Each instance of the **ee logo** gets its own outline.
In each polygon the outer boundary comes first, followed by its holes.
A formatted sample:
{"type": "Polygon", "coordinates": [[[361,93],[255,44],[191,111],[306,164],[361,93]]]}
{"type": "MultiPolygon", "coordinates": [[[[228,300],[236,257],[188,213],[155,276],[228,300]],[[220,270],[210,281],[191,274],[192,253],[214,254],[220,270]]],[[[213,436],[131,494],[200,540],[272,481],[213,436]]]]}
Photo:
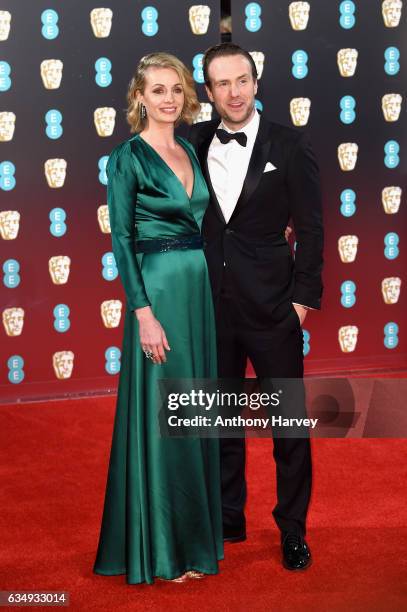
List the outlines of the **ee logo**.
{"type": "Polygon", "coordinates": [[[61,137],[63,132],[63,129],[61,125],[62,119],[62,114],[57,109],[52,109],[47,112],[45,116],[46,128],[46,134],[48,138],[53,139],[57,139],[61,137]]]}
{"type": "Polygon", "coordinates": [[[400,54],[398,48],[394,47],[388,47],[384,53],[385,60],[384,69],[387,74],[391,76],[395,75],[399,72],[400,66],[399,62],[400,54]]]}
{"type": "Polygon", "coordinates": [[[70,311],[69,307],[65,304],[59,304],[54,307],[53,311],[54,319],[54,327],[56,331],[62,333],[68,331],[70,327],[70,322],[69,317],[70,311]]]}
{"type": "Polygon", "coordinates": [[[21,280],[19,275],[20,265],[18,261],[13,259],[9,259],[4,262],[3,267],[4,276],[3,279],[4,285],[9,288],[13,288],[18,286],[21,280]]]}
{"type": "Polygon", "coordinates": [[[9,370],[8,374],[8,378],[11,383],[16,384],[20,383],[24,378],[24,373],[23,369],[24,365],[24,360],[21,356],[17,355],[13,355],[8,359],[7,364],[9,370]]]}
{"type": "Polygon", "coordinates": [[[55,39],[59,33],[59,29],[57,23],[59,19],[58,13],[51,9],[47,9],[42,12],[41,17],[41,21],[43,25],[41,31],[43,37],[49,40],[55,39]]]}
{"type": "Polygon", "coordinates": [[[111,61],[108,58],[102,57],[97,59],[95,63],[95,67],[96,73],[95,78],[96,84],[100,87],[108,87],[112,82],[112,75],[110,74],[112,67],[111,61]]]}
{"type": "Polygon", "coordinates": [[[53,208],[49,214],[49,218],[51,222],[50,227],[50,232],[53,236],[57,237],[61,237],[66,233],[67,229],[65,222],[66,216],[66,212],[61,208],[53,208]]]}
{"type": "Polygon", "coordinates": [[[384,253],[385,257],[390,260],[398,258],[399,253],[399,247],[398,249],[399,238],[398,234],[394,233],[395,232],[391,232],[385,235],[384,242],[385,246],[384,253]]]}
{"type": "Polygon", "coordinates": [[[16,180],[14,176],[15,172],[15,167],[13,163],[9,161],[3,161],[0,165],[0,188],[5,191],[13,190],[16,184],[16,180]]]}
{"type": "Polygon", "coordinates": [[[118,271],[113,252],[106,252],[102,258],[102,262],[103,266],[102,273],[103,278],[108,281],[112,281],[116,279],[118,275],[118,271]]]}
{"type": "Polygon", "coordinates": [[[195,55],[192,62],[194,70],[193,71],[193,76],[194,80],[198,83],[204,83],[203,69],[203,65],[202,61],[203,59],[203,55],[204,54],[200,53],[196,55],[195,55]]]}
{"type": "Polygon", "coordinates": [[[399,341],[398,336],[399,328],[397,324],[398,323],[390,322],[384,326],[384,346],[388,349],[392,349],[397,347],[399,341]]]}
{"type": "Polygon", "coordinates": [[[9,90],[11,86],[11,77],[10,79],[11,68],[9,64],[5,61],[0,61],[0,91],[3,92],[9,90]]]}
{"type": "Polygon", "coordinates": [[[246,17],[245,24],[246,29],[251,32],[255,32],[259,31],[262,25],[262,21],[261,21],[260,17],[262,10],[260,5],[256,2],[252,2],[247,4],[245,9],[245,13],[246,17]]]}
{"type": "Polygon", "coordinates": [[[303,352],[304,358],[310,351],[310,334],[307,330],[303,329],[303,352]]]}
{"type": "Polygon", "coordinates": [[[350,280],[346,280],[341,285],[341,303],[343,307],[348,308],[353,307],[356,301],[355,290],[356,292],[356,286],[354,282],[350,280]]]}
{"type": "Polygon", "coordinates": [[[346,95],[341,98],[340,103],[341,112],[340,113],[340,120],[345,124],[350,124],[355,120],[356,116],[355,110],[356,102],[354,98],[350,95],[346,95]]]}
{"type": "Polygon", "coordinates": [[[108,373],[112,375],[117,374],[120,370],[120,361],[121,353],[120,349],[114,346],[110,346],[112,347],[107,348],[105,352],[105,356],[106,360],[105,364],[105,368],[108,373]]]}
{"type": "Polygon", "coordinates": [[[384,160],[384,164],[389,168],[394,168],[398,166],[400,160],[398,155],[400,148],[398,142],[394,140],[390,140],[385,144],[384,149],[385,155],[384,160]]]}
{"type": "Polygon", "coordinates": [[[141,13],[141,17],[143,21],[142,26],[142,31],[144,35],[149,36],[153,36],[157,34],[159,27],[157,23],[158,13],[157,9],[151,6],[148,6],[143,9],[141,13]]]}
{"type": "Polygon", "coordinates": [[[350,0],[344,0],[339,7],[340,16],[339,20],[340,26],[344,29],[350,29],[354,27],[355,23],[355,18],[354,14],[355,10],[355,3],[350,0]]]}
{"type": "Polygon", "coordinates": [[[351,189],[346,189],[342,191],[340,196],[341,204],[340,211],[343,216],[348,217],[353,216],[356,211],[356,206],[355,202],[356,198],[356,193],[351,189]]]}
{"type": "Polygon", "coordinates": [[[294,77],[298,79],[302,79],[306,77],[308,73],[308,68],[307,64],[308,60],[308,54],[303,50],[298,50],[293,53],[292,58],[293,67],[292,68],[292,73],[294,77]]]}
{"type": "Polygon", "coordinates": [[[108,183],[106,171],[107,164],[109,156],[103,156],[98,160],[99,175],[98,175],[100,183],[104,184],[102,185],[107,185],[108,183]]]}

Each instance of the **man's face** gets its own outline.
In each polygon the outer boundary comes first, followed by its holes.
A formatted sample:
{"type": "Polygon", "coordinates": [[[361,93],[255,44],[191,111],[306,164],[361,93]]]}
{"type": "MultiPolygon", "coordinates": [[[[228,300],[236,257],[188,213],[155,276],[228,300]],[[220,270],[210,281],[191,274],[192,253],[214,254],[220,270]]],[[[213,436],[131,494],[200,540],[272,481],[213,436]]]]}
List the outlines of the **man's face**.
{"type": "Polygon", "coordinates": [[[233,130],[238,130],[246,124],[253,114],[254,108],[255,96],[257,92],[257,82],[253,78],[251,66],[247,58],[242,55],[232,55],[213,58],[209,65],[208,72],[210,83],[210,87],[206,87],[207,94],[211,102],[213,102],[219,114],[227,127],[233,130]]]}

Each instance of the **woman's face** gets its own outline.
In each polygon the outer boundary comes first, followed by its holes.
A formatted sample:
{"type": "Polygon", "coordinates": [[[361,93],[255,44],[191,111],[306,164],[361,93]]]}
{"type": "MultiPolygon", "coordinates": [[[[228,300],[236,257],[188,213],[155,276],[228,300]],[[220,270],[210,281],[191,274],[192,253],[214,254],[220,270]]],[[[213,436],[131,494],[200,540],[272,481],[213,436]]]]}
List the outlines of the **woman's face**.
{"type": "Polygon", "coordinates": [[[175,123],[183,110],[184,102],[184,91],[177,72],[171,68],[155,68],[151,67],[146,72],[144,93],[137,92],[137,99],[144,104],[150,127],[152,123],[175,123]]]}

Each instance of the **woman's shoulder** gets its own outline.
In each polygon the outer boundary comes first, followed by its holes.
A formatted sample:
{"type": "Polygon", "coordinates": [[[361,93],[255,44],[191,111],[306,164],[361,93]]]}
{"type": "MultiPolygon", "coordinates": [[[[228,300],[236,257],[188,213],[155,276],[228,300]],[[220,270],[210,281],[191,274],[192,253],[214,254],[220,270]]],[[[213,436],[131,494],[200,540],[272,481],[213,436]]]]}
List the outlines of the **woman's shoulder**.
{"type": "Polygon", "coordinates": [[[118,144],[111,152],[108,159],[107,165],[108,171],[115,171],[120,169],[124,165],[132,163],[132,153],[136,144],[136,135],[135,135],[118,144]]]}

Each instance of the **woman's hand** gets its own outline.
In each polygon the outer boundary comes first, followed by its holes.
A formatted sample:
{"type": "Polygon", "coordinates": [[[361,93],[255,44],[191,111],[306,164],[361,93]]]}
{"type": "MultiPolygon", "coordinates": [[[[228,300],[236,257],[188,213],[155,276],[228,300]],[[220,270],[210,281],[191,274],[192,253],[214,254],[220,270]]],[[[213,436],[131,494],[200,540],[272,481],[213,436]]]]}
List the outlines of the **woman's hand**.
{"type": "Polygon", "coordinates": [[[136,315],[139,323],[139,331],[140,341],[143,351],[150,351],[152,354],[152,358],[153,363],[160,364],[166,362],[165,350],[171,350],[168,343],[164,330],[159,322],[154,316],[150,306],[146,306],[135,310],[136,315]]]}

